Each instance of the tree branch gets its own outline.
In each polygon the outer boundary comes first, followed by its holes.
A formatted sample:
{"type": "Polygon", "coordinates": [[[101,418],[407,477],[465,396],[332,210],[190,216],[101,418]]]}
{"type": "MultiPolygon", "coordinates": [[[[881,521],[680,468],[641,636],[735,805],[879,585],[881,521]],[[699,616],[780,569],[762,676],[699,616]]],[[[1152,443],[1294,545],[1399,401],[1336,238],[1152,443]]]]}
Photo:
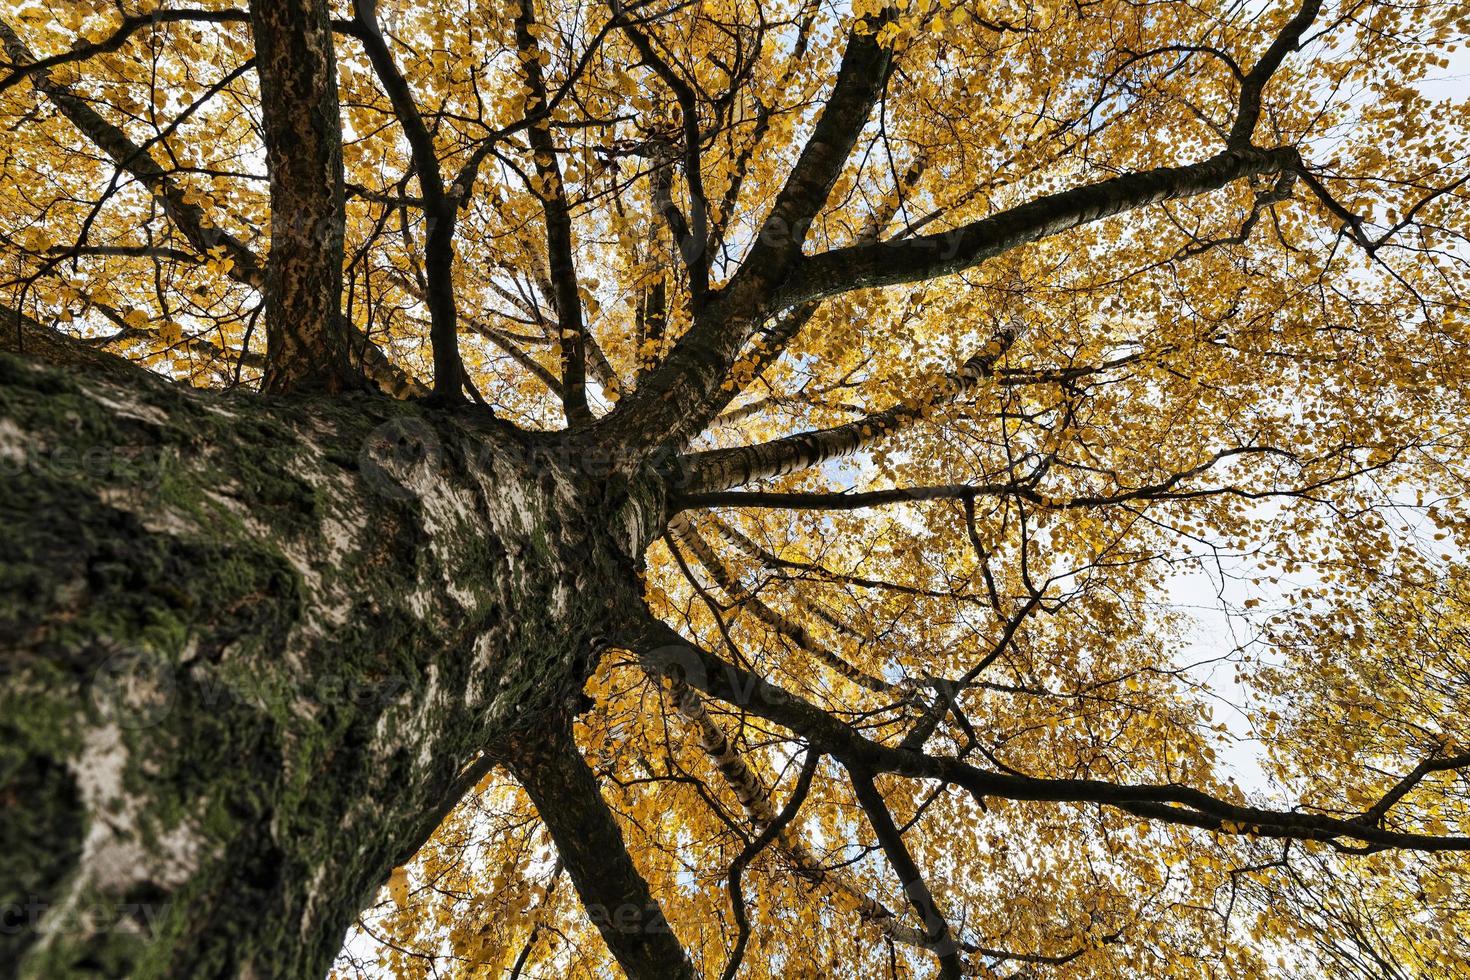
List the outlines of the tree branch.
{"type": "Polygon", "coordinates": [[[899,876],[911,904],[926,928],[926,939],[939,958],[941,978],[952,980],[962,976],[958,948],[951,938],[948,924],[940,913],[928,887],[871,775],[863,771],[849,768],[849,773],[858,803],[865,812],[888,862],[899,876]]]}
{"type": "Polygon", "coordinates": [[[1361,820],[1366,823],[1376,825],[1381,824],[1388,811],[1416,787],[1428,774],[1470,767],[1470,752],[1456,756],[1425,759],[1406,775],[1373,806],[1363,814],[1361,820]]]}
{"type": "Polygon", "coordinates": [[[655,51],[649,38],[628,20],[618,7],[617,0],[612,0],[616,22],[643,59],[673,93],[680,109],[684,145],[683,164],[691,217],[687,224],[680,219],[671,201],[667,202],[665,210],[675,231],[677,245],[690,276],[690,289],[696,309],[704,300],[709,288],[710,248],[709,211],[703,183],[701,157],[701,137],[695,93],[689,84],[655,51]]]}
{"type": "Polygon", "coordinates": [[[531,94],[528,106],[536,120],[527,130],[537,174],[534,192],[542,203],[546,230],[549,272],[558,324],[558,338],[562,365],[561,394],[568,426],[573,428],[590,424],[594,420],[586,398],[586,331],[574,252],[570,214],[557,154],[549,129],[548,96],[540,61],[541,53],[532,29],[536,22],[533,0],[521,0],[514,25],[520,60],[531,94]]]}
{"type": "MultiPolygon", "coordinates": [[[[677,677],[671,677],[669,696],[676,709],[692,727],[701,750],[706,754],[755,827],[763,833],[780,820],[771,800],[771,792],[761,777],[738,752],[721,726],[712,718],[699,693],[677,677]]],[[[902,944],[928,949],[934,946],[925,931],[906,924],[891,910],[867,894],[842,869],[827,869],[808,848],[796,832],[782,831],[777,835],[778,847],[797,875],[817,888],[833,896],[841,896],[846,904],[855,909],[860,919],[875,926],[887,938],[902,944]]]]}
{"type": "Polygon", "coordinates": [[[125,359],[98,349],[80,340],[48,327],[20,310],[5,304],[0,304],[0,349],[40,359],[55,365],[80,368],[93,373],[102,372],[129,376],[139,369],[125,359]]]}
{"type": "Polygon", "coordinates": [[[1296,460],[1292,454],[1271,446],[1247,446],[1218,451],[1202,462],[1149,484],[1112,494],[1079,494],[1068,497],[1048,497],[1025,479],[1006,483],[933,485],[859,492],[825,492],[733,491],[688,494],[675,497],[674,503],[679,509],[740,506],[813,510],[850,510],[904,503],[945,499],[974,500],[981,497],[1012,497],[1053,509],[1072,509],[1113,505],[1142,500],[1174,500],[1228,494],[1250,499],[1303,494],[1355,474],[1351,473],[1323,479],[1292,490],[1251,490],[1231,485],[1180,491],[1179,484],[1203,473],[1224,460],[1236,457],[1270,455],[1296,460]]]}
{"type": "Polygon", "coordinates": [[[567,733],[555,727],[538,741],[528,742],[506,753],[507,764],[536,806],[586,910],[621,967],[634,980],[694,980],[696,974],[684,950],[629,855],[620,829],[599,791],[598,781],[567,733]]]}
{"type": "Polygon", "coordinates": [[[737,926],[737,938],[721,976],[721,980],[733,980],[739,970],[750,935],[750,928],[741,881],[745,869],[754,858],[782,833],[795,817],[806,798],[821,758],[819,753],[808,751],[792,793],[786,805],[741,852],[732,863],[728,875],[728,889],[731,899],[732,910],[737,926]]]}
{"type": "MultiPolygon", "coordinates": [[[[155,196],[176,228],[200,255],[218,247],[231,262],[228,277],[252,289],[264,288],[263,264],[249,246],[228,232],[207,224],[202,208],[186,200],[184,193],[170,182],[167,175],[147,151],[95,111],[88,102],[65,85],[55,82],[45,70],[33,73],[32,86],[53,103],[78,131],[155,196]]],[[[399,397],[420,396],[427,391],[387,357],[365,334],[350,325],[352,350],[364,371],[386,392],[399,397]]],[[[32,53],[6,21],[0,19],[0,45],[14,62],[28,64],[34,61],[32,53]]]]}
{"type": "Polygon", "coordinates": [[[639,635],[629,643],[648,670],[680,678],[695,688],[784,727],[843,764],[875,774],[888,773],[961,786],[978,799],[989,796],[1017,800],[1099,804],[1151,819],[1218,832],[1242,833],[1271,838],[1326,842],[1342,850],[1359,852],[1395,848],[1429,851],[1470,851],[1470,837],[1391,831],[1317,813],[1273,810],[1231,803],[1190,787],[1173,784],[1125,784],[1093,779],[1045,778],[981,769],[958,759],[884,745],[863,736],[816,705],[688,642],[672,629],[650,616],[639,635]]]}
{"type": "Polygon", "coordinates": [[[669,522],[669,532],[682,544],[688,547],[699,563],[720,587],[726,596],[741,607],[748,608],[760,620],[776,632],[844,678],[870,691],[885,692],[892,690],[892,685],[860,669],[818,643],[801,623],[794,621],[767,605],[748,591],[723,563],[716,552],[691,524],[686,516],[678,514],[669,522]]]}
{"type": "Polygon", "coordinates": [[[181,22],[224,23],[247,23],[250,15],[245,11],[186,8],[166,10],[155,10],[148,13],[125,15],[109,36],[98,41],[74,47],[67,51],[39,59],[29,60],[10,55],[14,64],[11,72],[0,81],[0,94],[29,76],[60,66],[120,50],[134,34],[146,28],[181,22]]]}
{"type": "Polygon", "coordinates": [[[946,375],[930,386],[922,400],[897,404],[842,425],[793,435],[760,444],[701,452],[683,457],[686,493],[722,490],[763,479],[808,469],[852,454],[925,415],[932,406],[954,401],[994,374],[996,364],[1011,347],[1018,333],[1015,329],[1005,328],[980,352],[966,361],[959,370],[946,375]]]}
{"type": "Polygon", "coordinates": [[[703,427],[729,398],[720,388],[745,344],[773,311],[772,298],[789,273],[815,216],[823,207],[890,75],[893,52],[876,41],[876,34],[848,33],[842,65],[827,103],[742,266],[730,282],[704,305],[692,326],[661,365],[647,375],[636,394],[622,402],[605,424],[606,438],[635,450],[651,450],[665,442],[682,442],[703,427]]]}
{"type": "Polygon", "coordinates": [[[952,230],[902,240],[841,247],[804,260],[780,291],[780,302],[793,305],[854,290],[921,281],[963,271],[1015,248],[1090,223],[1154,203],[1201,195],[1245,177],[1299,169],[1301,157],[1293,146],[1270,149],[1243,147],[1229,149],[1196,164],[1155,168],[1048,195],[952,230]]]}
{"type": "Polygon", "coordinates": [[[1229,138],[1229,145],[1238,148],[1250,148],[1261,111],[1264,88],[1289,54],[1299,50],[1302,36],[1320,11],[1323,0],[1304,0],[1297,12],[1288,22],[1272,44],[1242,80],[1238,111],[1229,138]]]}
{"type": "Polygon", "coordinates": [[[398,68],[376,19],[377,0],[353,0],[353,9],[361,29],[357,35],[389,99],[409,146],[423,201],[427,230],[424,247],[425,298],[430,314],[430,332],[434,363],[434,400],[447,404],[461,402],[465,383],[464,370],[458,343],[458,320],[453,276],[455,235],[459,200],[456,194],[446,193],[439,158],[432,138],[417,107],[407,81],[398,68]]]}

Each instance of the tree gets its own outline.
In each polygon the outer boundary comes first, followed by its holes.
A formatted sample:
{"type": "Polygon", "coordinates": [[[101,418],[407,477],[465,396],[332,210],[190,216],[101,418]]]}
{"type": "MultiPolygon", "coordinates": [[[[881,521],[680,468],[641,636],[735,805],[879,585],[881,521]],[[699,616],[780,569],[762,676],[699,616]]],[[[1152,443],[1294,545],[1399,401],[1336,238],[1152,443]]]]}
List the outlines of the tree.
{"type": "Polygon", "coordinates": [[[854,3],[402,3],[254,0],[248,5],[20,1],[0,19],[0,107],[9,131],[0,185],[6,355],[0,358],[4,675],[0,716],[0,960],[16,975],[307,977],[367,969],[410,975],[692,975],[1199,976],[1324,972],[1445,976],[1463,973],[1467,815],[1464,616],[1433,614],[1447,592],[1463,604],[1467,423],[1466,110],[1439,78],[1470,25],[1466,3],[854,3]],[[1182,573],[1215,578],[1234,634],[1196,658],[1172,596],[1182,573]],[[1261,780],[1238,785],[1228,745],[1260,746],[1261,780]]]}

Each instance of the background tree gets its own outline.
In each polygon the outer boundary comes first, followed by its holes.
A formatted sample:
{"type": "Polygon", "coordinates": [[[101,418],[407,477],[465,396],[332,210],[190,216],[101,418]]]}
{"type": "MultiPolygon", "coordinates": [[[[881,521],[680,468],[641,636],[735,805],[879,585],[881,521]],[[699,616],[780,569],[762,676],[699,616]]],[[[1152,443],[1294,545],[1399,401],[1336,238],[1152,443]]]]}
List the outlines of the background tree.
{"type": "Polygon", "coordinates": [[[19,0],[0,19],[2,333],[19,355],[0,358],[0,631],[1,971],[26,976],[606,975],[1137,976],[1464,974],[1469,746],[1463,702],[1466,397],[1466,102],[1444,75],[1470,24],[1465,3],[906,3],[731,0],[620,3],[265,0],[239,5],[19,0]],[[1233,633],[1201,652],[1175,599],[1187,579],[1214,581],[1233,633]]]}

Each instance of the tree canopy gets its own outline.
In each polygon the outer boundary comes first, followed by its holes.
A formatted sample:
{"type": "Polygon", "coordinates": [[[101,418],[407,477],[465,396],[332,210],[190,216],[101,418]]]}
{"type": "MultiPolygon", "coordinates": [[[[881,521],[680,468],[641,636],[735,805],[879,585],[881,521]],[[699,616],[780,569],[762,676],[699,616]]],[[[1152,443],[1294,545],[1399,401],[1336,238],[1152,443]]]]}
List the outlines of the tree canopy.
{"type": "Polygon", "coordinates": [[[350,932],[335,976],[598,976],[639,967],[604,942],[634,895],[654,900],[695,973],[712,977],[976,975],[990,977],[1461,976],[1470,970],[1470,572],[1465,460],[1470,449],[1470,98],[1451,58],[1470,30],[1470,4],[1440,0],[1248,1],[816,0],[253,0],[13,0],[0,18],[0,326],[43,322],[183,383],[283,400],[360,392],[483,413],[525,430],[576,433],[574,464],[592,476],[650,465],[668,482],[671,514],[639,569],[650,618],[635,632],[611,628],[569,751],[532,773],[502,753],[350,932]],[[619,832],[633,863],[590,872],[619,832]]]}

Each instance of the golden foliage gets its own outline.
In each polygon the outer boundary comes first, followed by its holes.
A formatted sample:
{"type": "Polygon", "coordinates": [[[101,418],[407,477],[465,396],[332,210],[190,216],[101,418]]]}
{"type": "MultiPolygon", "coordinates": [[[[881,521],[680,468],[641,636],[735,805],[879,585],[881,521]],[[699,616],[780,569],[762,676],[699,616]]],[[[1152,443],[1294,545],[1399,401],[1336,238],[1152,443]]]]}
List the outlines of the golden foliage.
{"type": "MultiPolygon", "coordinates": [[[[1305,174],[1248,178],[1201,196],[1157,203],[1024,246],[954,276],[827,297],[776,361],[753,343],[724,382],[737,401],[691,448],[737,447],[905,406],[901,432],[862,426],[859,453],[764,481],[761,490],[818,493],[958,485],[988,490],[879,508],[694,510],[689,524],[715,555],[707,564],[671,538],[649,552],[647,600],[663,620],[892,745],[911,730],[935,679],[960,679],[993,652],[929,745],[1033,776],[1190,785],[1219,797],[1351,818],[1366,812],[1420,763],[1470,752],[1465,488],[1470,379],[1465,183],[1470,152],[1463,45],[1467,4],[1330,2],[1267,87],[1257,142],[1301,149],[1305,174]],[[985,380],[959,393],[950,375],[1007,330],[1016,336],[985,380]],[[831,666],[835,658],[884,683],[866,687],[831,666]]],[[[1066,187],[1210,156],[1229,132],[1247,71],[1295,12],[1282,4],[858,0],[850,8],[785,0],[712,0],[636,8],[658,54],[696,94],[705,202],[691,201],[679,158],[681,111],[674,93],[600,4],[539,0],[526,49],[514,36],[519,3],[384,0],[378,15],[450,174],[493,139],[479,185],[461,204],[455,276],[466,367],[497,414],[534,428],[558,426],[562,342],[553,314],[542,204],[564,193],[593,357],[591,405],[604,414],[690,329],[695,307],[659,201],[709,211],[713,286],[734,273],[830,93],[846,31],[875,32],[899,67],[810,233],[806,252],[954,228],[1066,187]],[[557,102],[540,118],[524,66],[535,60],[557,102]],[[532,152],[530,128],[552,132],[556,159],[532,152]]],[[[1465,859],[1391,851],[1365,856],[1261,838],[1240,821],[1209,832],[1090,805],[974,798],[955,788],[880,777],[879,785],[972,971],[981,976],[1168,977],[1468,974],[1465,859]]],[[[256,383],[264,350],[258,294],[223,249],[200,250],[179,232],[160,196],[99,152],[25,76],[0,93],[7,138],[0,174],[0,272],[8,302],[162,372],[213,388],[256,383]]],[[[495,774],[454,811],[409,868],[399,868],[344,950],[338,976],[609,976],[615,969],[524,794],[495,774]]],[[[594,677],[578,737],[639,867],[696,964],[718,977],[736,933],[726,881],[731,864],[758,830],[658,682],[614,652],[594,677]]],[[[259,103],[244,23],[156,22],[115,47],[49,69],[149,154],[205,224],[268,252],[259,103]]],[[[929,953],[888,939],[865,900],[907,917],[910,907],[838,765],[825,760],[781,846],[764,849],[743,879],[752,930],[742,977],[931,975],[929,953]],[[817,884],[792,855],[794,841],[846,884],[817,884]]],[[[389,102],[353,37],[337,37],[348,189],[345,316],[418,380],[431,374],[417,181],[389,102]]],[[[174,8],[161,3],[17,0],[3,17],[38,59],[108,40],[127,15],[174,8]]],[[[738,707],[709,701],[708,710],[781,810],[803,762],[800,740],[738,707]]],[[[1434,835],[1467,833],[1467,777],[1452,767],[1426,775],[1382,817],[1394,828],[1434,835]]],[[[194,0],[201,11],[236,10],[229,0],[194,0]]]]}

